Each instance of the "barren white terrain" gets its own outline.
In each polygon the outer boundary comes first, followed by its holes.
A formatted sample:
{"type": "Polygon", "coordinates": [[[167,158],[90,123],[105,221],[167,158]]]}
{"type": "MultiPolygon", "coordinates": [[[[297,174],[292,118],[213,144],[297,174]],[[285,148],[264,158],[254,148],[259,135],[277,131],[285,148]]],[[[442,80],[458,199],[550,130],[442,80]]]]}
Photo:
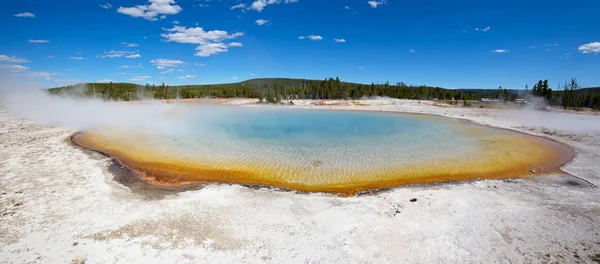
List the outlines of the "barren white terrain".
{"type": "MultiPolygon", "coordinates": [[[[588,184],[570,186],[558,177],[535,177],[506,180],[483,180],[467,182],[406,186],[360,196],[347,198],[324,194],[302,194],[269,189],[253,189],[236,185],[210,185],[202,189],[160,197],[136,194],[113,180],[107,169],[111,159],[73,146],[66,139],[74,132],[66,128],[37,124],[0,109],[0,263],[65,263],[81,261],[89,263],[433,263],[600,263],[600,192],[588,184]]],[[[573,147],[577,157],[562,169],[594,185],[600,185],[600,116],[552,111],[506,110],[437,107],[427,101],[389,100],[362,100],[360,104],[315,106],[301,100],[288,107],[409,112],[433,114],[471,120],[480,124],[516,130],[553,139],[573,147]]],[[[229,102],[243,107],[262,107],[242,100],[229,102]]]]}

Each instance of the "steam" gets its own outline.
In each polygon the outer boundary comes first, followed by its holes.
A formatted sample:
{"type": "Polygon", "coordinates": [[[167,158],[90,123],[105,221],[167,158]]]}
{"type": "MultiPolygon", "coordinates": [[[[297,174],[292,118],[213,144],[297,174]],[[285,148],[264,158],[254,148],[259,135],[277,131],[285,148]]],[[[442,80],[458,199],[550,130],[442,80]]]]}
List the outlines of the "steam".
{"type": "Polygon", "coordinates": [[[525,96],[525,101],[526,99],[529,103],[525,106],[525,109],[530,110],[548,110],[550,106],[550,105],[547,100],[547,99],[541,96],[536,96],[532,94],[529,94],[525,96]]]}
{"type": "Polygon", "coordinates": [[[168,105],[156,102],[147,104],[133,105],[118,103],[104,102],[100,100],[88,99],[79,99],[63,96],[52,96],[42,89],[25,86],[21,84],[1,84],[0,93],[0,106],[14,115],[28,119],[43,124],[65,126],[71,129],[80,130],[91,129],[106,126],[119,126],[133,128],[152,123],[148,121],[159,119],[170,109],[168,105]]]}
{"type": "Polygon", "coordinates": [[[27,119],[42,124],[59,126],[76,131],[103,129],[110,129],[129,130],[151,134],[158,134],[175,137],[207,137],[216,140],[220,139],[233,140],[237,138],[238,133],[223,125],[234,123],[239,123],[249,127],[254,117],[270,109],[243,108],[212,104],[207,102],[196,104],[181,103],[175,99],[168,103],[159,100],[127,102],[105,101],[82,96],[85,86],[77,86],[70,94],[52,95],[38,86],[20,82],[3,80],[0,84],[0,110],[6,110],[12,115],[27,119]]]}
{"type": "MultiPolygon", "coordinates": [[[[38,123],[59,126],[74,130],[91,130],[101,128],[114,128],[135,130],[140,132],[159,133],[171,136],[189,136],[193,137],[204,136],[215,138],[235,139],[237,133],[224,125],[234,123],[241,124],[244,129],[253,129],[253,120],[264,111],[287,111],[282,108],[273,108],[269,107],[257,108],[224,106],[205,103],[201,104],[167,103],[157,100],[138,102],[110,102],[82,97],[84,86],[74,90],[75,94],[57,96],[51,95],[38,85],[25,83],[0,76],[0,110],[6,110],[12,115],[24,118],[38,123]]],[[[503,116],[505,120],[509,120],[532,127],[542,127],[564,131],[581,132],[600,132],[600,116],[550,112],[524,108],[526,109],[498,111],[494,114],[503,116]]],[[[374,98],[381,100],[396,100],[389,98],[374,98]]],[[[540,98],[539,105],[544,105],[544,101],[540,98]]]]}
{"type": "Polygon", "coordinates": [[[528,102],[524,107],[517,110],[512,110],[498,111],[496,114],[504,117],[504,119],[514,121],[518,123],[524,124],[528,127],[535,127],[566,132],[591,133],[600,133],[600,117],[596,115],[580,114],[564,111],[559,107],[551,107],[546,98],[529,94],[525,98],[528,102]]]}
{"type": "Polygon", "coordinates": [[[158,100],[139,102],[112,102],[78,96],[78,91],[82,91],[83,86],[78,89],[74,89],[74,94],[64,95],[51,95],[45,90],[37,86],[20,82],[3,80],[0,84],[0,109],[8,111],[11,115],[23,118],[42,124],[59,126],[76,131],[114,128],[134,130],[140,132],[157,133],[174,136],[187,135],[198,132],[202,134],[211,133],[209,124],[231,113],[227,110],[214,110],[221,107],[212,105],[208,106],[190,105],[175,103],[169,104],[158,100]],[[194,121],[205,122],[206,126],[190,126],[189,121],[192,114],[194,121]]]}

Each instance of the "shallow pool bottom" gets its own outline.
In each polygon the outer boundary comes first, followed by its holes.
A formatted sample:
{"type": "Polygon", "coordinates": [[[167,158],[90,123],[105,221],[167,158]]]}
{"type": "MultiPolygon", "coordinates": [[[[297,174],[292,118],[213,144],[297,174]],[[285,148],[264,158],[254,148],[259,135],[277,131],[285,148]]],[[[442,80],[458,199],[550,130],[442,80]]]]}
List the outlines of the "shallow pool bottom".
{"type": "Polygon", "coordinates": [[[128,177],[136,177],[154,188],[184,189],[209,183],[230,183],[257,186],[268,186],[307,192],[323,192],[347,195],[411,184],[468,180],[487,178],[512,178],[560,172],[560,166],[571,160],[574,155],[571,149],[554,141],[507,130],[475,125],[465,121],[434,116],[410,114],[291,110],[236,113],[236,118],[211,119],[194,122],[194,116],[186,117],[186,124],[194,128],[192,133],[170,134],[118,128],[78,132],[71,139],[77,145],[109,155],[133,173],[128,177]]]}

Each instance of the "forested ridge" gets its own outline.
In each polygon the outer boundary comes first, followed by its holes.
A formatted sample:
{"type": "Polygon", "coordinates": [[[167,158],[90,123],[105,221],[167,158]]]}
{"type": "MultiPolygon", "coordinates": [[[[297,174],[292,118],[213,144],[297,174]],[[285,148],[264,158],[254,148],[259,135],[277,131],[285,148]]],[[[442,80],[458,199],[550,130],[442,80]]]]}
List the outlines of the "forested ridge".
{"type": "Polygon", "coordinates": [[[67,94],[72,96],[91,97],[107,100],[123,100],[128,101],[146,99],[204,98],[208,97],[221,98],[259,98],[260,102],[281,103],[296,99],[351,99],[355,100],[365,97],[379,96],[403,99],[432,100],[457,100],[467,101],[488,98],[498,99],[505,102],[533,96],[545,98],[551,105],[561,105],[567,107],[585,107],[600,108],[600,87],[592,88],[580,88],[575,79],[564,83],[564,85],[553,90],[548,85],[548,81],[541,80],[530,89],[526,86],[524,90],[498,89],[450,89],[420,85],[408,85],[402,82],[394,83],[363,84],[344,82],[337,78],[330,78],[323,80],[291,79],[280,78],[263,78],[225,84],[171,86],[163,84],[157,85],[153,84],[140,85],[129,83],[88,83],[54,88],[47,90],[52,94],[67,94]]]}

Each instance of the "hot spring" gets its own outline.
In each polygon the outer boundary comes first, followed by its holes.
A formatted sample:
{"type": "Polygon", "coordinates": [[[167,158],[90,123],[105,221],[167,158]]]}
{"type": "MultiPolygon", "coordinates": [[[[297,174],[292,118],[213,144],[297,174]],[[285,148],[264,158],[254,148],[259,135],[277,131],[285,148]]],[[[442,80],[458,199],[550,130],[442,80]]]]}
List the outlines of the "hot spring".
{"type": "Polygon", "coordinates": [[[156,117],[155,123],[131,126],[104,127],[76,133],[72,138],[73,142],[83,147],[101,152],[113,157],[140,179],[154,186],[184,186],[211,183],[234,183],[248,185],[269,186],[306,192],[325,192],[349,195],[361,192],[410,184],[491,178],[523,177],[535,174],[558,172],[560,166],[572,159],[573,153],[569,148],[553,141],[516,132],[471,124],[465,121],[434,116],[410,114],[320,110],[260,109],[244,107],[196,107],[189,106],[171,110],[168,114],[156,117]]]}

